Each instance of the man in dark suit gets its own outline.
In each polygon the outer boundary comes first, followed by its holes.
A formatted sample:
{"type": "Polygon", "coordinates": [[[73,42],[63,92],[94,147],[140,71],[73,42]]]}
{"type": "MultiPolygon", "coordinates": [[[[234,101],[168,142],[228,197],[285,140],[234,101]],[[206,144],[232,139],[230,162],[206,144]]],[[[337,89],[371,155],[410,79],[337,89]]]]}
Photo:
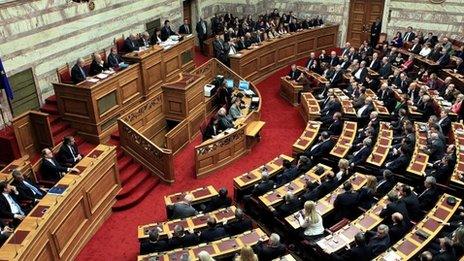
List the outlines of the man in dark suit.
{"type": "Polygon", "coordinates": [[[171,35],[178,35],[171,29],[170,25],[170,21],[169,20],[165,20],[163,28],[161,29],[161,33],[160,37],[162,41],[166,41],[171,35]]]}
{"type": "Polygon", "coordinates": [[[9,219],[13,220],[14,224],[15,225],[19,224],[20,221],[24,219],[26,213],[25,212],[18,203],[18,199],[17,198],[19,193],[15,187],[9,184],[5,181],[0,181],[0,190],[2,193],[0,196],[0,219],[9,219]]]}
{"type": "Polygon", "coordinates": [[[303,202],[304,201],[310,200],[315,201],[321,198],[327,194],[333,191],[337,186],[338,182],[336,178],[335,174],[333,171],[329,171],[323,179],[322,177],[322,181],[318,186],[317,183],[307,183],[306,185],[306,189],[305,193],[301,196],[303,202]]]}
{"type": "Polygon", "coordinates": [[[229,236],[237,235],[243,233],[252,229],[253,225],[251,219],[245,217],[243,212],[241,209],[237,208],[235,211],[235,218],[233,221],[229,222],[225,225],[226,232],[227,232],[229,236]]]}
{"type": "Polygon", "coordinates": [[[368,239],[368,244],[367,244],[371,251],[371,255],[370,258],[371,258],[375,257],[386,250],[390,245],[389,230],[388,226],[384,224],[380,224],[377,229],[377,232],[369,231],[366,232],[366,236],[368,239]]]}
{"type": "Polygon", "coordinates": [[[409,50],[411,52],[415,54],[419,54],[422,49],[422,47],[420,43],[419,42],[419,38],[416,37],[413,41],[413,44],[409,50]]]}
{"type": "Polygon", "coordinates": [[[36,184],[32,181],[28,180],[26,180],[21,172],[16,169],[12,171],[13,180],[10,184],[15,187],[18,192],[18,200],[21,201],[30,201],[33,203],[37,202],[37,201],[45,196],[46,192],[43,190],[36,184]]]}
{"type": "Polygon", "coordinates": [[[173,236],[169,241],[169,249],[182,248],[198,245],[200,242],[199,238],[197,234],[186,231],[184,227],[183,226],[178,224],[174,227],[174,231],[173,236]]]}
{"type": "Polygon", "coordinates": [[[420,206],[419,205],[420,209],[427,211],[434,207],[436,202],[438,199],[440,193],[437,188],[436,185],[436,180],[433,176],[429,176],[425,178],[424,185],[425,188],[423,192],[419,194],[418,198],[420,206]]]}
{"type": "Polygon", "coordinates": [[[51,150],[47,148],[46,148],[41,151],[42,160],[40,170],[42,176],[45,180],[54,181],[58,181],[62,176],[68,172],[72,171],[73,172],[77,173],[81,172],[76,168],[72,167],[65,167],[60,164],[53,156],[53,154],[51,150]]]}
{"type": "Polygon", "coordinates": [[[209,212],[222,208],[230,207],[232,200],[228,196],[228,192],[226,188],[220,188],[218,192],[219,195],[210,200],[209,202],[205,203],[206,207],[204,211],[205,212],[209,212]]]}
{"type": "Polygon", "coordinates": [[[119,68],[119,64],[124,62],[120,55],[117,52],[117,48],[112,46],[111,51],[107,59],[108,65],[111,68],[116,69],[114,68],[119,68]]]}
{"type": "Polygon", "coordinates": [[[417,111],[421,113],[422,113],[422,121],[426,122],[431,117],[429,116],[435,115],[435,111],[433,103],[429,95],[423,95],[421,99],[421,103],[417,106],[417,111]]]}
{"type": "Polygon", "coordinates": [[[284,161],[283,159],[283,172],[277,175],[276,178],[276,183],[278,186],[289,182],[296,178],[298,174],[296,166],[293,166],[291,162],[290,161],[285,159],[284,161]]]}
{"type": "Polygon", "coordinates": [[[199,42],[200,48],[201,51],[204,52],[204,42],[207,38],[208,34],[207,27],[207,22],[202,18],[200,18],[200,19],[196,25],[196,30],[199,42]]]}
{"type": "Polygon", "coordinates": [[[399,199],[396,191],[390,191],[387,195],[389,203],[383,208],[379,215],[380,217],[385,219],[385,220],[388,224],[392,224],[393,222],[391,219],[392,214],[398,212],[402,214],[405,221],[409,222],[409,217],[407,209],[404,201],[400,201],[399,199]]]}
{"type": "Polygon", "coordinates": [[[150,230],[148,234],[148,240],[145,240],[140,243],[140,255],[144,255],[157,252],[162,252],[168,250],[169,250],[169,244],[167,240],[161,239],[160,240],[159,233],[159,232],[157,228],[150,230]]]}
{"type": "Polygon", "coordinates": [[[193,216],[199,213],[198,212],[191,204],[193,200],[193,195],[189,194],[188,194],[184,197],[183,201],[176,203],[172,206],[172,214],[170,218],[173,219],[185,218],[193,216]]]}
{"type": "Polygon", "coordinates": [[[255,186],[252,192],[252,195],[257,196],[259,196],[265,193],[273,188],[274,184],[274,182],[273,181],[269,179],[269,175],[266,170],[266,172],[263,172],[262,175],[261,182],[255,186]]]}
{"type": "Polygon", "coordinates": [[[229,58],[228,54],[229,50],[227,48],[226,44],[223,39],[223,35],[224,34],[221,33],[217,34],[215,39],[213,42],[213,47],[215,58],[216,58],[224,64],[227,65],[229,64],[229,58]]]}
{"type": "Polygon", "coordinates": [[[200,236],[200,241],[203,242],[211,242],[222,238],[226,236],[227,234],[224,228],[225,227],[218,226],[217,223],[216,219],[213,217],[209,217],[207,221],[207,229],[201,231],[200,236]]]}
{"type": "Polygon", "coordinates": [[[382,79],[387,79],[390,74],[392,73],[392,68],[390,63],[389,62],[387,57],[385,57],[382,59],[382,63],[381,67],[378,72],[382,79]]]}
{"type": "Polygon", "coordinates": [[[392,214],[392,216],[393,224],[389,226],[389,235],[391,243],[394,243],[403,238],[411,226],[411,224],[407,224],[404,220],[404,219],[401,213],[397,212],[392,214]]]}
{"type": "Polygon", "coordinates": [[[272,260],[279,257],[284,255],[286,251],[286,246],[281,243],[280,242],[280,237],[277,233],[272,233],[269,238],[267,244],[260,240],[257,245],[256,244],[253,248],[254,251],[257,255],[259,260],[272,260]]]}
{"type": "Polygon", "coordinates": [[[335,51],[331,51],[331,54],[328,60],[329,65],[333,67],[337,66],[339,63],[339,59],[336,52],[335,51]]]}
{"type": "Polygon", "coordinates": [[[191,34],[191,30],[192,32],[188,19],[184,19],[184,23],[180,26],[178,32],[182,35],[186,35],[191,34]]]}
{"type": "Polygon", "coordinates": [[[436,64],[442,68],[444,68],[450,63],[451,59],[449,53],[445,50],[447,49],[442,49],[441,51],[441,55],[439,59],[437,60],[436,64]]]}
{"type": "Polygon", "coordinates": [[[386,163],[385,167],[389,170],[394,173],[400,174],[404,172],[402,171],[405,171],[409,164],[410,158],[406,153],[403,148],[404,147],[400,147],[399,150],[400,155],[398,156],[394,159],[386,163]]]}
{"type": "Polygon", "coordinates": [[[423,150],[423,152],[429,155],[429,161],[433,162],[441,159],[445,153],[446,147],[443,141],[440,137],[438,133],[434,132],[429,133],[429,138],[427,144],[427,145],[423,150]]]}
{"type": "Polygon", "coordinates": [[[136,36],[134,34],[130,34],[129,37],[126,38],[124,42],[124,48],[123,48],[125,52],[129,53],[135,51],[137,51],[139,48],[136,36]]]}
{"type": "Polygon", "coordinates": [[[351,181],[348,180],[343,183],[344,192],[338,195],[337,196],[333,204],[334,208],[335,215],[334,220],[340,220],[344,218],[352,219],[357,213],[353,210],[357,208],[358,204],[358,193],[352,190],[352,186],[351,181]]]}
{"type": "Polygon", "coordinates": [[[330,138],[330,134],[324,130],[319,137],[319,142],[314,145],[304,152],[304,155],[311,159],[320,159],[328,156],[330,152],[330,151],[334,145],[334,141],[330,138]]]}
{"type": "Polygon", "coordinates": [[[384,170],[382,174],[383,176],[383,178],[379,180],[379,181],[376,188],[376,194],[380,196],[382,196],[389,192],[395,186],[396,182],[395,177],[391,171],[389,170],[384,170]]]}
{"type": "Polygon", "coordinates": [[[369,63],[369,68],[374,71],[378,71],[379,70],[381,66],[381,62],[379,56],[378,58],[378,53],[373,53],[373,55],[372,59],[369,63]]]}
{"type": "Polygon", "coordinates": [[[463,59],[459,58],[457,58],[456,61],[456,69],[455,67],[454,72],[460,74],[464,74],[464,64],[463,59]]]}
{"type": "Polygon", "coordinates": [[[79,58],[74,66],[72,67],[71,72],[71,78],[74,84],[75,84],[79,83],[87,79],[88,74],[85,69],[84,66],[84,59],[80,58],[79,58]]]}
{"type": "Polygon", "coordinates": [[[408,27],[406,32],[404,33],[403,38],[403,42],[411,42],[414,38],[415,40],[416,36],[414,32],[413,31],[412,27],[408,27]]]}
{"type": "Polygon", "coordinates": [[[62,146],[60,148],[57,157],[58,160],[61,165],[69,167],[73,167],[76,164],[82,159],[82,155],[79,152],[77,145],[76,145],[74,137],[70,136],[66,136],[63,140],[62,146]]]}
{"type": "Polygon", "coordinates": [[[380,87],[379,91],[377,92],[377,96],[380,101],[382,101],[385,106],[388,110],[390,112],[394,111],[395,106],[396,104],[396,100],[393,92],[389,87],[387,83],[383,83],[380,87]]]}
{"type": "Polygon", "coordinates": [[[291,66],[291,70],[288,75],[287,78],[293,81],[299,82],[298,81],[300,80],[302,73],[301,75],[301,71],[298,70],[296,64],[292,64],[291,66]]]}
{"type": "Polygon", "coordinates": [[[335,71],[332,76],[328,79],[331,87],[335,87],[336,86],[342,81],[343,77],[343,71],[341,66],[339,65],[338,64],[335,68],[335,71]]]}
{"type": "Polygon", "coordinates": [[[329,99],[329,100],[322,109],[320,113],[321,115],[321,121],[324,123],[332,122],[333,116],[336,112],[340,112],[342,110],[342,106],[340,102],[336,98],[334,94],[330,94],[329,99]]]}
{"type": "Polygon", "coordinates": [[[370,45],[373,49],[374,48],[376,47],[379,40],[380,35],[381,31],[382,24],[380,18],[376,18],[375,22],[371,25],[370,34],[370,45]]]}
{"type": "Polygon", "coordinates": [[[400,188],[400,192],[401,196],[400,201],[404,201],[410,219],[414,221],[418,221],[422,218],[422,214],[423,214],[420,208],[418,198],[416,194],[412,191],[411,187],[406,185],[402,185],[400,188]]]}
{"type": "Polygon", "coordinates": [[[363,144],[361,148],[353,153],[353,157],[349,160],[350,166],[353,167],[358,165],[364,163],[367,158],[370,154],[372,149],[372,139],[368,137],[363,140],[363,144]]]}
{"type": "Polygon", "coordinates": [[[108,67],[101,57],[100,54],[96,53],[93,55],[93,59],[90,65],[89,75],[93,76],[97,75],[101,73],[108,68],[108,67]]]}
{"type": "Polygon", "coordinates": [[[363,232],[359,232],[354,236],[354,240],[355,244],[354,247],[349,247],[351,246],[347,245],[348,249],[345,254],[344,254],[340,257],[336,256],[336,260],[350,261],[354,260],[359,261],[369,261],[371,253],[370,248],[367,247],[367,243],[365,238],[365,234],[363,232]]]}
{"type": "Polygon", "coordinates": [[[294,195],[291,191],[288,191],[286,195],[284,197],[284,203],[280,205],[276,208],[277,215],[281,217],[285,217],[297,211],[300,207],[300,201],[294,195]]]}
{"type": "Polygon", "coordinates": [[[451,126],[451,120],[448,115],[449,114],[449,110],[447,109],[442,109],[440,113],[440,118],[437,124],[439,125],[442,131],[442,133],[444,136],[448,136],[450,134],[451,126]]]}
{"type": "Polygon", "coordinates": [[[357,71],[353,72],[353,76],[354,76],[357,82],[363,84],[368,73],[368,71],[366,67],[366,61],[362,61],[360,64],[360,66],[357,71]]]}
{"type": "Polygon", "coordinates": [[[342,133],[343,129],[343,125],[344,123],[342,119],[342,115],[341,112],[336,112],[333,116],[333,122],[331,123],[327,129],[327,132],[331,135],[339,136],[342,133]]]}
{"type": "Polygon", "coordinates": [[[305,67],[309,70],[316,72],[317,72],[319,67],[319,63],[316,56],[314,52],[311,52],[308,60],[305,67]]]}

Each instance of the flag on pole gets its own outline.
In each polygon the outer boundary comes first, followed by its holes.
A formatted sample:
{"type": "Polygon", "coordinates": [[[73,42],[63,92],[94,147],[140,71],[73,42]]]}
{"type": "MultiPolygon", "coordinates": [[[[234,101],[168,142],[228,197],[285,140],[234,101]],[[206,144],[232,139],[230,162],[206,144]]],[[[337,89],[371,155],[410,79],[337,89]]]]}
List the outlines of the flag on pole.
{"type": "Polygon", "coordinates": [[[13,91],[11,87],[9,82],[8,77],[5,72],[1,58],[0,59],[0,89],[4,89],[6,93],[7,98],[10,100],[12,100],[14,95],[13,96],[13,91]]]}

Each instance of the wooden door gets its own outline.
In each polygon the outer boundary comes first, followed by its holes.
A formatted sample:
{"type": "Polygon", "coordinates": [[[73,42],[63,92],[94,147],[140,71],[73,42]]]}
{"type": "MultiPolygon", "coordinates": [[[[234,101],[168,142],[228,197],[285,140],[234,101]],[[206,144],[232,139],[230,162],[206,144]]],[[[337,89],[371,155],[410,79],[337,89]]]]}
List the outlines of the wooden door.
{"type": "Polygon", "coordinates": [[[357,47],[365,40],[369,41],[370,29],[373,22],[378,18],[382,19],[384,6],[384,0],[351,0],[350,2],[349,19],[347,35],[347,41],[351,43],[352,46],[357,47]]]}
{"type": "Polygon", "coordinates": [[[188,19],[189,23],[191,23],[192,14],[191,13],[191,0],[184,0],[183,3],[183,15],[184,19],[188,19]]]}

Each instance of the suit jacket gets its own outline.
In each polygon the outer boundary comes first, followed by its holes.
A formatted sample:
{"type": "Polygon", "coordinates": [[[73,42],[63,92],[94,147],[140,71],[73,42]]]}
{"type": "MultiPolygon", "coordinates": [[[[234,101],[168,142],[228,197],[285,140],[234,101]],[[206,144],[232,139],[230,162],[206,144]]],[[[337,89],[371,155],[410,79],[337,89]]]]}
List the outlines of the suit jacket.
{"type": "Polygon", "coordinates": [[[401,155],[395,159],[387,163],[385,167],[394,173],[400,174],[401,173],[404,171],[405,171],[409,164],[409,157],[406,155],[403,154],[401,155]]]}
{"type": "Polygon", "coordinates": [[[329,101],[326,105],[321,111],[321,116],[326,116],[324,115],[333,116],[336,112],[340,112],[342,108],[341,103],[337,100],[332,100],[334,101],[329,101]]]}
{"type": "MultiPolygon", "coordinates": [[[[368,72],[367,68],[361,68],[357,70],[361,70],[360,77],[355,79],[360,83],[364,83],[366,77],[368,73],[368,72]]],[[[353,71],[353,76],[355,76],[356,75],[358,71],[354,72],[353,71]]]]}
{"type": "Polygon", "coordinates": [[[66,173],[69,169],[59,164],[59,162],[54,158],[52,158],[53,164],[48,160],[46,159],[42,159],[40,170],[42,178],[46,180],[53,181],[57,181],[62,178],[61,177],[61,173],[66,173]]]}
{"type": "Polygon", "coordinates": [[[378,71],[380,69],[381,65],[380,59],[376,58],[378,59],[372,61],[369,63],[368,64],[369,68],[375,71],[378,71]]]}
{"type": "Polygon", "coordinates": [[[337,70],[329,80],[332,87],[333,86],[334,86],[338,84],[342,81],[343,73],[343,71],[341,70],[337,72],[337,70]]]}
{"type": "Polygon", "coordinates": [[[270,246],[260,241],[258,244],[253,247],[254,251],[257,255],[259,260],[272,260],[281,256],[285,254],[286,250],[285,246],[282,244],[280,244],[276,246],[270,246]]]}
{"type": "Polygon", "coordinates": [[[298,172],[296,167],[292,166],[291,168],[285,169],[282,173],[277,175],[276,178],[276,184],[278,185],[282,185],[291,181],[298,176],[298,172]]]}
{"type": "Polygon", "coordinates": [[[190,25],[186,25],[184,24],[180,26],[179,29],[179,34],[191,34],[192,32],[190,25]]]}
{"type": "Polygon", "coordinates": [[[422,48],[422,47],[419,43],[414,45],[410,48],[410,52],[414,53],[415,54],[419,54],[422,48]]]}
{"type": "Polygon", "coordinates": [[[404,202],[406,206],[406,208],[409,214],[410,219],[414,220],[412,221],[417,221],[421,218],[422,214],[419,203],[417,195],[416,196],[414,192],[411,192],[411,194],[405,197],[403,197],[399,200],[404,202]]]}
{"type": "Polygon", "coordinates": [[[359,261],[370,261],[371,250],[369,247],[365,246],[355,246],[348,250],[347,250],[346,254],[341,257],[340,259],[346,261],[350,261],[354,260],[359,261]]]}
{"type": "Polygon", "coordinates": [[[439,126],[440,126],[443,133],[443,135],[447,136],[450,132],[451,128],[451,121],[449,117],[447,117],[442,120],[440,118],[439,122],[439,126]]]}
{"type": "Polygon", "coordinates": [[[173,204],[173,207],[171,219],[172,219],[186,218],[198,214],[197,210],[190,205],[188,205],[182,202],[181,202],[173,204]]]}
{"type": "Polygon", "coordinates": [[[371,258],[374,257],[387,250],[387,249],[390,245],[390,239],[388,235],[386,237],[380,238],[376,236],[374,236],[369,240],[368,245],[371,251],[371,258]]]}
{"type": "Polygon", "coordinates": [[[226,224],[225,229],[229,236],[231,236],[243,233],[252,229],[252,222],[250,219],[246,218],[243,218],[239,220],[235,220],[231,222],[226,224]]]}
{"type": "Polygon", "coordinates": [[[73,152],[71,152],[70,148],[66,145],[63,144],[60,148],[58,153],[57,155],[57,159],[59,163],[65,166],[71,165],[72,166],[76,164],[77,162],[73,159],[79,155],[79,151],[77,146],[75,143],[72,147],[71,145],[73,152]]]}
{"type": "Polygon", "coordinates": [[[299,209],[301,204],[300,203],[298,199],[299,198],[295,198],[290,201],[291,202],[281,204],[276,208],[277,214],[281,216],[281,217],[285,217],[295,212],[299,209]]]}
{"type": "Polygon", "coordinates": [[[163,26],[163,28],[161,30],[160,38],[162,41],[166,41],[171,35],[176,35],[176,33],[169,27],[163,26]]]}
{"type": "Polygon", "coordinates": [[[205,242],[211,242],[222,238],[226,236],[227,236],[227,234],[224,228],[220,226],[217,226],[213,228],[207,228],[207,229],[202,231],[200,235],[200,241],[205,242]]]}
{"type": "Polygon", "coordinates": [[[341,69],[346,70],[348,69],[351,64],[351,62],[349,61],[340,61],[340,63],[341,69]]]}
{"type": "Polygon", "coordinates": [[[422,113],[422,118],[424,122],[428,121],[431,115],[435,115],[435,110],[431,102],[426,102],[428,103],[422,103],[418,106],[417,107],[418,111],[422,113]]]}
{"type": "Polygon", "coordinates": [[[71,78],[74,84],[80,83],[81,82],[85,80],[88,75],[84,68],[83,67],[81,71],[80,67],[76,64],[72,67],[71,72],[71,78]]]}
{"type": "Polygon", "coordinates": [[[443,67],[447,66],[450,62],[450,55],[447,53],[446,53],[440,57],[437,62],[438,62],[439,66],[443,67]]]}
{"type": "Polygon", "coordinates": [[[108,66],[111,68],[118,68],[120,63],[124,62],[121,57],[117,54],[110,53],[107,60],[108,62],[108,66]]]}
{"type": "Polygon", "coordinates": [[[209,212],[222,208],[230,207],[232,202],[230,198],[226,196],[218,196],[213,198],[205,204],[206,206],[206,210],[205,208],[204,212],[209,212]]]}
{"type": "Polygon", "coordinates": [[[205,141],[212,138],[214,136],[218,135],[219,133],[219,127],[214,128],[213,125],[208,124],[208,125],[205,129],[204,133],[203,134],[203,141],[205,141]]]}
{"type": "MultiPolygon", "coordinates": [[[[14,215],[11,211],[11,209],[7,199],[6,198],[3,194],[4,193],[0,193],[0,218],[3,219],[14,219],[14,215]]],[[[12,193],[10,193],[11,198],[19,205],[17,196],[12,193]]]]}
{"type": "Polygon", "coordinates": [[[339,64],[340,62],[338,56],[333,57],[335,58],[330,57],[328,58],[328,62],[330,65],[331,66],[335,66],[339,64]]]}
{"type": "Polygon", "coordinates": [[[323,158],[328,156],[330,152],[334,145],[334,141],[331,141],[333,140],[329,138],[328,140],[321,142],[323,143],[318,143],[312,146],[309,150],[304,153],[305,155],[311,158],[319,158],[317,159],[323,158]]]}
{"type": "Polygon", "coordinates": [[[297,68],[295,71],[291,70],[288,75],[291,79],[292,80],[296,81],[301,75],[301,73],[297,68]]]}
{"type": "Polygon", "coordinates": [[[152,242],[148,240],[144,241],[141,242],[140,247],[140,255],[144,255],[157,252],[162,252],[168,250],[169,250],[169,242],[166,240],[161,239],[156,242],[152,242]]]}
{"type": "Polygon", "coordinates": [[[132,41],[130,38],[126,38],[124,42],[124,48],[125,52],[129,53],[134,51],[138,50],[138,46],[139,47],[137,42],[136,41],[132,41]]]}
{"type": "Polygon", "coordinates": [[[419,202],[420,206],[419,204],[420,209],[427,210],[429,210],[434,207],[439,195],[439,191],[434,187],[432,187],[432,188],[424,190],[418,197],[419,202]]]}
{"type": "Polygon", "coordinates": [[[396,224],[396,223],[390,226],[389,229],[389,235],[391,243],[397,242],[398,240],[402,239],[409,229],[409,227],[411,226],[403,221],[401,222],[396,224]]]}
{"type": "Polygon", "coordinates": [[[202,22],[205,24],[204,30],[202,25],[201,22],[203,21],[199,21],[198,23],[197,21],[196,27],[196,31],[199,38],[203,38],[207,37],[207,22],[205,21],[202,22]]]}
{"type": "Polygon", "coordinates": [[[334,219],[336,220],[340,220],[342,218],[346,218],[350,219],[353,218],[356,213],[357,212],[352,209],[356,209],[358,205],[358,193],[357,193],[353,191],[349,191],[340,194],[337,196],[333,204],[334,204],[335,215],[334,219]]]}
{"type": "Polygon", "coordinates": [[[379,90],[377,94],[378,98],[382,101],[389,111],[393,111],[395,107],[396,103],[396,99],[395,98],[392,90],[390,89],[386,89],[385,91],[379,90]]]}
{"type": "Polygon", "coordinates": [[[456,67],[456,69],[457,73],[462,74],[464,73],[464,62],[462,63],[456,67]]]}
{"type": "Polygon", "coordinates": [[[379,73],[380,76],[384,79],[386,79],[392,72],[391,64],[390,63],[386,63],[388,64],[385,64],[380,68],[378,73],[379,73]]]}
{"type": "Polygon", "coordinates": [[[395,202],[391,202],[387,204],[386,208],[383,209],[379,215],[380,217],[385,219],[389,224],[393,223],[391,219],[391,215],[396,212],[398,212],[402,214],[403,215],[403,219],[405,222],[409,222],[409,215],[404,201],[399,200],[395,202]]]}
{"type": "Polygon", "coordinates": [[[342,133],[343,129],[343,121],[339,120],[334,120],[328,128],[327,130],[330,135],[334,135],[338,136],[342,133]]]}
{"type": "Polygon", "coordinates": [[[446,149],[446,145],[444,143],[441,139],[435,139],[429,144],[427,146],[429,157],[429,161],[433,162],[439,160],[443,157],[444,154],[446,149]]]}
{"type": "Polygon", "coordinates": [[[371,149],[373,148],[369,147],[366,146],[357,151],[357,152],[350,161],[350,163],[353,163],[354,165],[358,165],[364,162],[366,162],[365,161],[371,152],[371,149]]]}
{"type": "Polygon", "coordinates": [[[26,200],[34,201],[35,199],[39,199],[45,196],[46,192],[41,189],[40,188],[37,184],[29,180],[26,180],[29,184],[33,186],[42,193],[42,195],[34,194],[34,192],[27,186],[24,183],[17,180],[12,180],[11,185],[15,186],[18,192],[18,199],[19,201],[26,200]]]}
{"type": "Polygon", "coordinates": [[[404,43],[405,42],[411,42],[414,38],[415,40],[415,33],[413,32],[406,32],[403,36],[404,43]]]}
{"type": "Polygon", "coordinates": [[[275,183],[271,180],[267,180],[269,181],[263,181],[261,182],[253,189],[252,194],[255,196],[259,196],[269,191],[273,188],[274,184],[275,183]]]}
{"type": "Polygon", "coordinates": [[[384,179],[379,181],[377,187],[376,192],[378,195],[382,195],[382,196],[388,193],[393,188],[396,183],[396,181],[392,178],[387,180],[384,179]]]}
{"type": "Polygon", "coordinates": [[[169,241],[169,249],[167,250],[183,247],[183,248],[195,245],[197,245],[200,243],[199,236],[194,233],[185,232],[183,236],[179,237],[180,236],[173,236],[169,241]]]}
{"type": "Polygon", "coordinates": [[[101,73],[108,68],[106,64],[104,63],[103,65],[99,64],[94,60],[93,60],[90,65],[89,75],[93,76],[101,73]]]}

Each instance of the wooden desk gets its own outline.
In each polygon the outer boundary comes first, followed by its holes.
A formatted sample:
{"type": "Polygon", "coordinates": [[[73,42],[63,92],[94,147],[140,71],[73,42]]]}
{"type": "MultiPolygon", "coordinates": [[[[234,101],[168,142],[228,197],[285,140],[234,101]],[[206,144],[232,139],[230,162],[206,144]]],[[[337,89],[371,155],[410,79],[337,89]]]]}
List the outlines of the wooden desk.
{"type": "Polygon", "coordinates": [[[319,163],[306,173],[291,181],[273,190],[268,192],[261,196],[259,196],[259,200],[268,208],[274,207],[279,204],[283,202],[284,197],[288,192],[292,192],[294,195],[298,195],[302,193],[305,189],[307,180],[313,181],[320,181],[326,174],[332,170],[332,168],[323,164],[319,163]],[[320,175],[318,175],[314,172],[319,168],[323,168],[324,172],[320,175]]]}
{"type": "Polygon", "coordinates": [[[224,208],[211,212],[202,214],[184,219],[180,219],[172,220],[160,223],[149,224],[140,226],[138,226],[138,239],[140,240],[147,239],[149,232],[153,229],[161,229],[160,236],[166,236],[170,239],[174,233],[174,229],[176,225],[181,225],[187,230],[196,232],[201,229],[207,227],[207,223],[208,217],[214,217],[218,223],[222,223],[226,221],[230,221],[235,219],[235,213],[236,207],[232,206],[228,208],[224,208]]]}
{"type": "Polygon", "coordinates": [[[111,208],[115,202],[115,197],[121,188],[119,178],[116,156],[116,150],[114,146],[98,145],[90,154],[82,159],[75,167],[82,170],[80,174],[67,173],[55,186],[67,188],[62,195],[49,194],[45,195],[25,218],[6,242],[0,249],[0,260],[71,260],[75,257],[104,221],[111,214],[111,208]]]}
{"type": "Polygon", "coordinates": [[[317,100],[312,93],[308,92],[306,93],[302,93],[301,96],[301,101],[299,109],[301,115],[306,122],[317,119],[320,117],[320,112],[321,110],[317,100]]]}
{"type": "Polygon", "coordinates": [[[393,130],[390,129],[389,123],[381,122],[378,137],[377,135],[377,140],[373,148],[372,152],[367,159],[366,162],[375,166],[379,167],[383,166],[386,158],[390,150],[393,138],[393,130]]]}
{"type": "Polygon", "coordinates": [[[338,158],[344,158],[347,154],[348,152],[351,148],[353,142],[356,136],[357,130],[357,122],[345,121],[343,127],[342,133],[341,134],[337,140],[337,142],[329,154],[338,158]]]}
{"type": "MultiPolygon", "coordinates": [[[[338,195],[344,192],[343,188],[343,184],[341,184],[333,191],[323,197],[316,202],[316,209],[318,213],[322,216],[324,216],[328,214],[334,210],[333,203],[338,195]]],[[[354,190],[357,190],[364,186],[367,181],[367,177],[364,175],[359,173],[355,173],[350,179],[354,190]]],[[[301,226],[297,218],[297,214],[302,213],[303,210],[300,210],[286,217],[285,218],[286,222],[294,229],[298,229],[302,227],[301,226]]]]}
{"type": "Polygon", "coordinates": [[[265,122],[263,121],[253,121],[248,124],[247,125],[245,129],[245,135],[249,137],[256,137],[265,124],[265,122]]]}
{"type": "Polygon", "coordinates": [[[449,205],[446,200],[451,195],[445,194],[440,197],[440,198],[433,209],[429,212],[425,218],[415,226],[411,232],[410,232],[388,250],[376,258],[375,260],[381,261],[388,260],[393,260],[390,258],[399,258],[397,260],[410,260],[425,248],[429,242],[436,238],[438,234],[444,226],[442,223],[447,223],[460,205],[461,199],[457,198],[457,201],[455,205],[449,205]],[[416,232],[424,233],[429,236],[426,238],[417,235],[416,232]]]}
{"type": "Polygon", "coordinates": [[[267,235],[259,228],[257,228],[239,235],[232,237],[216,241],[206,244],[202,244],[192,247],[185,249],[179,249],[159,254],[155,253],[147,255],[138,256],[138,261],[147,260],[152,260],[151,257],[155,260],[164,261],[175,261],[179,260],[182,254],[186,253],[194,259],[192,260],[198,260],[198,253],[202,251],[206,251],[214,258],[220,258],[226,256],[232,255],[239,252],[243,246],[247,245],[249,246],[253,246],[258,243],[260,239],[264,241],[268,239],[267,235]]]}
{"type": "Polygon", "coordinates": [[[218,195],[218,193],[215,188],[211,185],[208,185],[210,186],[198,188],[190,191],[182,192],[177,193],[165,196],[164,197],[165,205],[167,206],[183,201],[185,195],[189,194],[193,196],[193,199],[191,203],[193,205],[206,201],[218,195]]]}
{"type": "Polygon", "coordinates": [[[298,139],[295,142],[292,147],[293,149],[293,154],[296,155],[305,151],[313,144],[317,137],[321,126],[321,122],[313,121],[308,121],[305,129],[298,139]]]}
{"type": "Polygon", "coordinates": [[[57,98],[58,110],[65,121],[70,122],[72,127],[78,130],[80,135],[90,142],[97,144],[108,140],[111,133],[117,130],[116,120],[123,112],[135,106],[142,101],[143,95],[143,89],[140,68],[138,64],[134,64],[126,68],[111,75],[106,78],[95,83],[85,81],[75,85],[62,83],[53,83],[55,94],[57,98]]]}
{"type": "Polygon", "coordinates": [[[464,124],[460,123],[454,122],[452,124],[452,139],[454,139],[455,146],[456,152],[456,162],[451,178],[451,183],[456,185],[459,187],[464,187],[464,179],[462,178],[464,174],[464,124]]]}
{"type": "Polygon", "coordinates": [[[391,115],[390,114],[388,110],[384,105],[382,101],[379,101],[377,95],[370,89],[366,89],[366,95],[367,97],[371,97],[373,100],[374,109],[378,112],[379,116],[390,118],[391,115]]]}
{"type": "Polygon", "coordinates": [[[354,108],[351,100],[343,91],[338,88],[334,88],[334,94],[340,102],[342,106],[342,111],[344,115],[351,117],[356,117],[356,112],[355,108],[354,108]]]}
{"type": "Polygon", "coordinates": [[[453,69],[443,69],[439,71],[442,72],[443,76],[443,78],[450,77],[453,79],[453,83],[456,85],[457,89],[461,91],[462,93],[464,90],[464,75],[457,73],[455,73],[453,69]]]}
{"type": "Polygon", "coordinates": [[[429,157],[426,153],[422,152],[421,148],[427,145],[427,134],[425,131],[421,131],[421,126],[426,126],[426,123],[415,122],[415,134],[416,138],[415,141],[415,145],[412,158],[408,166],[407,171],[413,174],[420,176],[424,176],[428,161],[429,157]]]}
{"type": "Polygon", "coordinates": [[[415,60],[419,66],[424,68],[433,70],[438,68],[438,64],[435,62],[422,56],[412,53],[407,50],[402,48],[398,48],[398,52],[402,54],[406,60],[408,56],[413,55],[415,58],[415,60]]]}
{"type": "MultiPolygon", "coordinates": [[[[362,215],[357,218],[341,229],[331,235],[325,237],[321,239],[316,242],[317,246],[324,252],[329,255],[344,249],[347,245],[351,245],[354,241],[354,236],[359,232],[363,232],[371,230],[380,224],[384,220],[379,215],[383,208],[387,205],[388,201],[387,196],[386,195],[362,215]]],[[[397,186],[392,189],[392,191],[397,191],[398,186],[402,184],[398,183],[397,186]]]]}
{"type": "Polygon", "coordinates": [[[256,83],[263,79],[268,75],[272,74],[276,70],[304,57],[309,56],[310,52],[335,47],[337,42],[338,30],[339,25],[331,25],[318,28],[309,29],[294,33],[278,38],[268,40],[264,42],[258,47],[240,51],[237,55],[230,56],[231,69],[236,72],[241,76],[256,83]]]}
{"type": "Polygon", "coordinates": [[[299,83],[284,76],[285,77],[281,77],[280,91],[280,95],[294,106],[298,106],[299,102],[298,103],[300,93],[303,89],[303,85],[299,84],[299,83]]]}
{"type": "Polygon", "coordinates": [[[16,169],[22,173],[24,177],[29,178],[30,178],[35,182],[37,182],[36,178],[33,172],[31,162],[29,161],[29,157],[30,156],[26,155],[18,159],[16,159],[6,166],[1,170],[0,171],[0,180],[11,181],[12,181],[13,177],[12,175],[12,171],[16,169]]]}
{"type": "Polygon", "coordinates": [[[295,159],[293,158],[282,154],[269,162],[247,173],[245,173],[239,176],[234,178],[234,189],[236,194],[238,191],[243,190],[258,183],[262,177],[263,168],[266,168],[269,175],[271,177],[277,174],[283,167],[283,160],[287,160],[292,161],[295,159]]]}

